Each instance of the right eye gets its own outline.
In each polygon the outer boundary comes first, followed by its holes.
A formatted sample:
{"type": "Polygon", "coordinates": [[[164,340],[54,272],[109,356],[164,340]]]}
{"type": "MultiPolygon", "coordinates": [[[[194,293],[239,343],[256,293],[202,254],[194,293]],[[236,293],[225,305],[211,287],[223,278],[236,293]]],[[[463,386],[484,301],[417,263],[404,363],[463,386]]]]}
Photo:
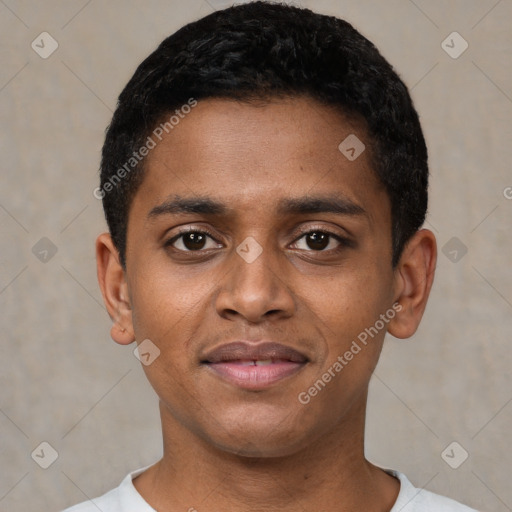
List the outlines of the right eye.
{"type": "Polygon", "coordinates": [[[165,248],[170,246],[180,251],[187,252],[195,252],[217,248],[219,245],[213,237],[211,233],[205,230],[189,229],[181,232],[165,242],[165,248]],[[209,238],[213,243],[210,247],[206,247],[209,238]]]}

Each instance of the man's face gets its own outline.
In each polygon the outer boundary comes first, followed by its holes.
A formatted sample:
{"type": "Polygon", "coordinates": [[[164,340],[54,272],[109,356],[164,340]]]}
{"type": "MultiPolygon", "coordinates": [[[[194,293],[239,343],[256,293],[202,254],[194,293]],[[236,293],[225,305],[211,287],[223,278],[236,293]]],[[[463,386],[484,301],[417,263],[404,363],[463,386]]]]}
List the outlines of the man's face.
{"type": "Polygon", "coordinates": [[[130,208],[127,238],[126,277],[132,311],[133,331],[138,342],[148,339],[160,349],[160,356],[144,369],[160,400],[165,421],[178,423],[212,445],[232,453],[267,456],[291,454],[342,424],[361,424],[369,379],[378,359],[385,330],[379,330],[357,354],[306,403],[305,394],[348,351],[361,332],[373,325],[394,303],[394,276],[391,264],[391,219],[389,199],[370,167],[370,143],[361,124],[346,120],[338,113],[305,97],[256,106],[218,99],[201,101],[150,153],[146,161],[146,174],[130,208]],[[244,340],[249,348],[270,340],[296,350],[303,358],[294,362],[278,351],[270,366],[244,362],[243,352],[224,352],[223,364],[211,352],[225,344],[244,340]],[[337,147],[350,134],[355,134],[367,148],[352,162],[337,147]],[[176,208],[175,200],[195,200],[195,207],[176,208]],[[321,201],[338,201],[338,212],[321,201]]]}

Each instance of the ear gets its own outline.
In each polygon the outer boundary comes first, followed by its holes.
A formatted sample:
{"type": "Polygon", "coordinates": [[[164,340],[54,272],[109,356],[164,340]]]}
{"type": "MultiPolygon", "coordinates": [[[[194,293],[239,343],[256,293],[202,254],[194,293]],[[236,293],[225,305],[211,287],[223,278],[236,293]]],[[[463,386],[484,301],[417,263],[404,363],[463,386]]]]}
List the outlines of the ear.
{"type": "Polygon", "coordinates": [[[109,233],[103,233],[96,239],[96,251],[97,273],[98,280],[106,307],[109,314],[114,323],[111,329],[111,338],[118,343],[123,345],[132,343],[135,339],[132,321],[132,312],[129,297],[129,293],[124,270],[120,263],[119,254],[113,242],[109,233]]]}
{"type": "Polygon", "coordinates": [[[422,229],[415,233],[406,245],[396,269],[394,278],[395,300],[401,307],[395,316],[388,324],[388,332],[398,338],[409,338],[416,332],[424,312],[433,282],[437,258],[437,246],[434,234],[430,230],[422,229]]]}

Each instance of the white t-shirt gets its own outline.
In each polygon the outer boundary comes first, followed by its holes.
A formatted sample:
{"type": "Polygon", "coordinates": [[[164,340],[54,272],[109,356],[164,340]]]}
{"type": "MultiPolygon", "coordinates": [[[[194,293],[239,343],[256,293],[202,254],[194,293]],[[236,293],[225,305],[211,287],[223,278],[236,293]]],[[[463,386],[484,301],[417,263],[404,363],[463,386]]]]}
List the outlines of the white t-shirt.
{"type": "MultiPolygon", "coordinates": [[[[146,466],[127,475],[118,487],[108,492],[102,496],[74,506],[62,512],[156,512],[142,497],[133,485],[132,480],[151,466],[146,466]]],[[[437,495],[425,490],[415,488],[410,482],[405,475],[397,471],[386,469],[384,470],[398,479],[401,483],[399,495],[393,507],[390,512],[477,512],[477,511],[448,498],[437,495]]]]}

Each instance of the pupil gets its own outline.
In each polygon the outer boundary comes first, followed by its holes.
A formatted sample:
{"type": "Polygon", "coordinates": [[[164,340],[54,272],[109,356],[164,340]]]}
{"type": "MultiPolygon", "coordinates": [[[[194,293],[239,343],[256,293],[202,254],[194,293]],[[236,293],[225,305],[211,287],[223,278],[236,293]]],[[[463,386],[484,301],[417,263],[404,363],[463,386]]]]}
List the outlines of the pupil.
{"type": "Polygon", "coordinates": [[[201,249],[204,244],[204,235],[203,235],[199,233],[188,233],[184,238],[183,242],[187,249],[192,250],[197,249],[201,249]]]}
{"type": "Polygon", "coordinates": [[[320,250],[325,248],[328,244],[329,235],[325,233],[312,232],[308,235],[309,239],[307,244],[313,249],[318,249],[320,250]]]}

